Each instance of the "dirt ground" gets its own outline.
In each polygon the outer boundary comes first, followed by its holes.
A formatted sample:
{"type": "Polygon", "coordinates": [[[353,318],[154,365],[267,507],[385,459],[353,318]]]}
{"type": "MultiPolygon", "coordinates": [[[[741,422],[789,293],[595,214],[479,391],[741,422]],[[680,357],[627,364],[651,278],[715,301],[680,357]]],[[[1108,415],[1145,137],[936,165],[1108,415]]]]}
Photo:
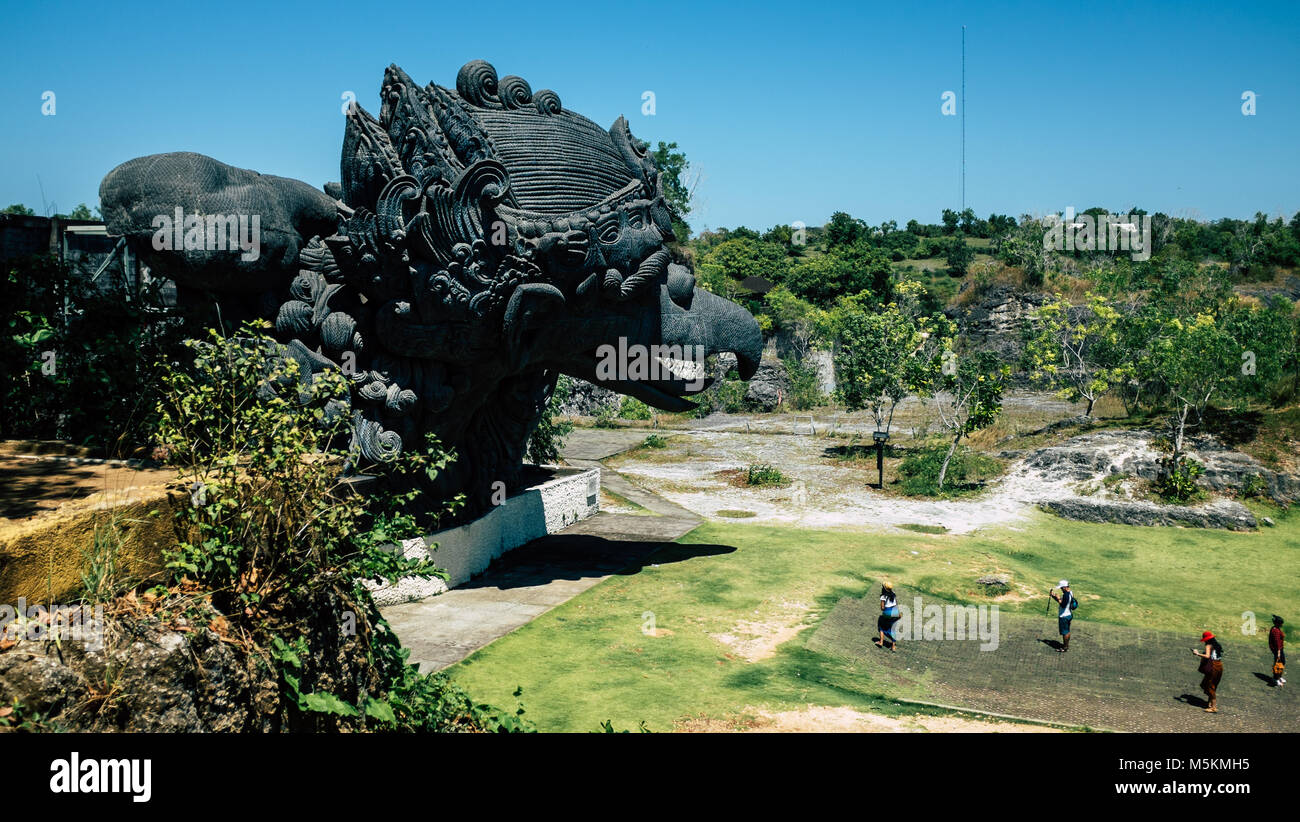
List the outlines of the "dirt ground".
{"type": "Polygon", "coordinates": [[[167,469],[135,468],[124,465],[78,461],[71,458],[33,457],[0,454],[0,522],[26,520],[57,509],[63,504],[101,493],[107,499],[132,497],[139,489],[161,487],[175,478],[175,471],[167,469]]]}
{"type": "MultiPolygon", "coordinates": [[[[670,439],[664,449],[637,451],[611,459],[607,463],[629,479],[695,513],[706,518],[744,518],[752,524],[768,523],[800,527],[875,530],[883,526],[963,534],[991,525],[1014,524],[1026,518],[1040,502],[1076,496],[1077,480],[1050,470],[1032,468],[1017,460],[981,494],[954,499],[907,498],[872,487],[878,478],[873,464],[869,470],[848,466],[832,456],[843,440],[795,434],[752,434],[710,431],[696,431],[670,439]],[[736,472],[744,472],[749,465],[766,463],[776,467],[791,481],[782,487],[750,487],[734,482],[736,472]]],[[[1117,463],[1129,457],[1134,444],[1116,439],[1113,457],[1117,463]]]]}
{"type": "Polygon", "coordinates": [[[749,707],[739,715],[728,718],[695,717],[678,723],[674,730],[689,733],[820,733],[824,732],[849,733],[1061,733],[1059,729],[1038,725],[985,720],[953,716],[887,716],[863,712],[847,707],[810,706],[804,709],[775,712],[749,707]]]}

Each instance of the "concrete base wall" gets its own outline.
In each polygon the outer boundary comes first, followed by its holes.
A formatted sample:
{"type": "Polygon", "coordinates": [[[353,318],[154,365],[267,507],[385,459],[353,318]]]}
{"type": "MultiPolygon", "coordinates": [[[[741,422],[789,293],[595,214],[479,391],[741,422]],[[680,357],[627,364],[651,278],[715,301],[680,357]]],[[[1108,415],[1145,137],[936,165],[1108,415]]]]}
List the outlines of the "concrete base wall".
{"type": "Polygon", "coordinates": [[[438,594],[463,583],[486,569],[494,559],[537,538],[553,533],[598,513],[599,469],[561,469],[562,475],[517,493],[487,514],[467,524],[403,542],[399,548],[407,558],[427,558],[450,575],[447,580],[406,578],[393,585],[366,582],[379,606],[412,601],[438,594]]]}

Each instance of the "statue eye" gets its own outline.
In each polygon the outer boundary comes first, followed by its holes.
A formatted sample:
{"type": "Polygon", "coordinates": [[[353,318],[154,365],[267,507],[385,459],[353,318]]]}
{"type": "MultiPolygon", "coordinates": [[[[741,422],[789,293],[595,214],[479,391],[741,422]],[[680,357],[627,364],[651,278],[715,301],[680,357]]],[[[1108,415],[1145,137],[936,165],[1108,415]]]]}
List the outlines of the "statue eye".
{"type": "Polygon", "coordinates": [[[631,228],[640,230],[644,227],[645,221],[643,213],[639,210],[631,212],[628,216],[628,223],[631,228]]]}
{"type": "Polygon", "coordinates": [[[597,236],[600,242],[607,244],[614,243],[618,239],[620,232],[620,227],[617,218],[607,221],[598,227],[597,232],[597,236]]]}

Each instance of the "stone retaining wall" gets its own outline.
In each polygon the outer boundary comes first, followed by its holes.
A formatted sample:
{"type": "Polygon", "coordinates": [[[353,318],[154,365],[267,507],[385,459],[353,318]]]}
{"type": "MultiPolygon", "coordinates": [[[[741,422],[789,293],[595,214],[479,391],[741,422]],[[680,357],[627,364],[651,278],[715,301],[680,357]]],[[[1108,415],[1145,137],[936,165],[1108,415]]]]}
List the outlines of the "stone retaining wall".
{"type": "Polygon", "coordinates": [[[467,524],[403,542],[400,549],[407,558],[427,558],[448,573],[448,580],[405,578],[393,586],[367,582],[377,604],[383,606],[413,601],[438,594],[463,583],[486,569],[494,559],[537,538],[553,533],[597,513],[600,482],[598,469],[558,469],[559,476],[517,493],[485,515],[467,524]]]}

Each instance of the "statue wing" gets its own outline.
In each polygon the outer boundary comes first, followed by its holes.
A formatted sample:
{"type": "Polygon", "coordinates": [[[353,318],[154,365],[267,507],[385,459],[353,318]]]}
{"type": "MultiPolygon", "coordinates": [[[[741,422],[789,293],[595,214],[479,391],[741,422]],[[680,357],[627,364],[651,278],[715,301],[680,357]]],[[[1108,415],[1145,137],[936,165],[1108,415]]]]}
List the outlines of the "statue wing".
{"type": "Polygon", "coordinates": [[[101,210],[110,234],[125,235],[131,248],[157,273],[190,287],[214,292],[253,293],[264,291],[293,276],[298,267],[298,252],[315,236],[327,237],[337,231],[337,200],[302,181],[236,168],[199,153],[175,152],[136,158],[116,167],[105,176],[100,187],[101,210]]]}

